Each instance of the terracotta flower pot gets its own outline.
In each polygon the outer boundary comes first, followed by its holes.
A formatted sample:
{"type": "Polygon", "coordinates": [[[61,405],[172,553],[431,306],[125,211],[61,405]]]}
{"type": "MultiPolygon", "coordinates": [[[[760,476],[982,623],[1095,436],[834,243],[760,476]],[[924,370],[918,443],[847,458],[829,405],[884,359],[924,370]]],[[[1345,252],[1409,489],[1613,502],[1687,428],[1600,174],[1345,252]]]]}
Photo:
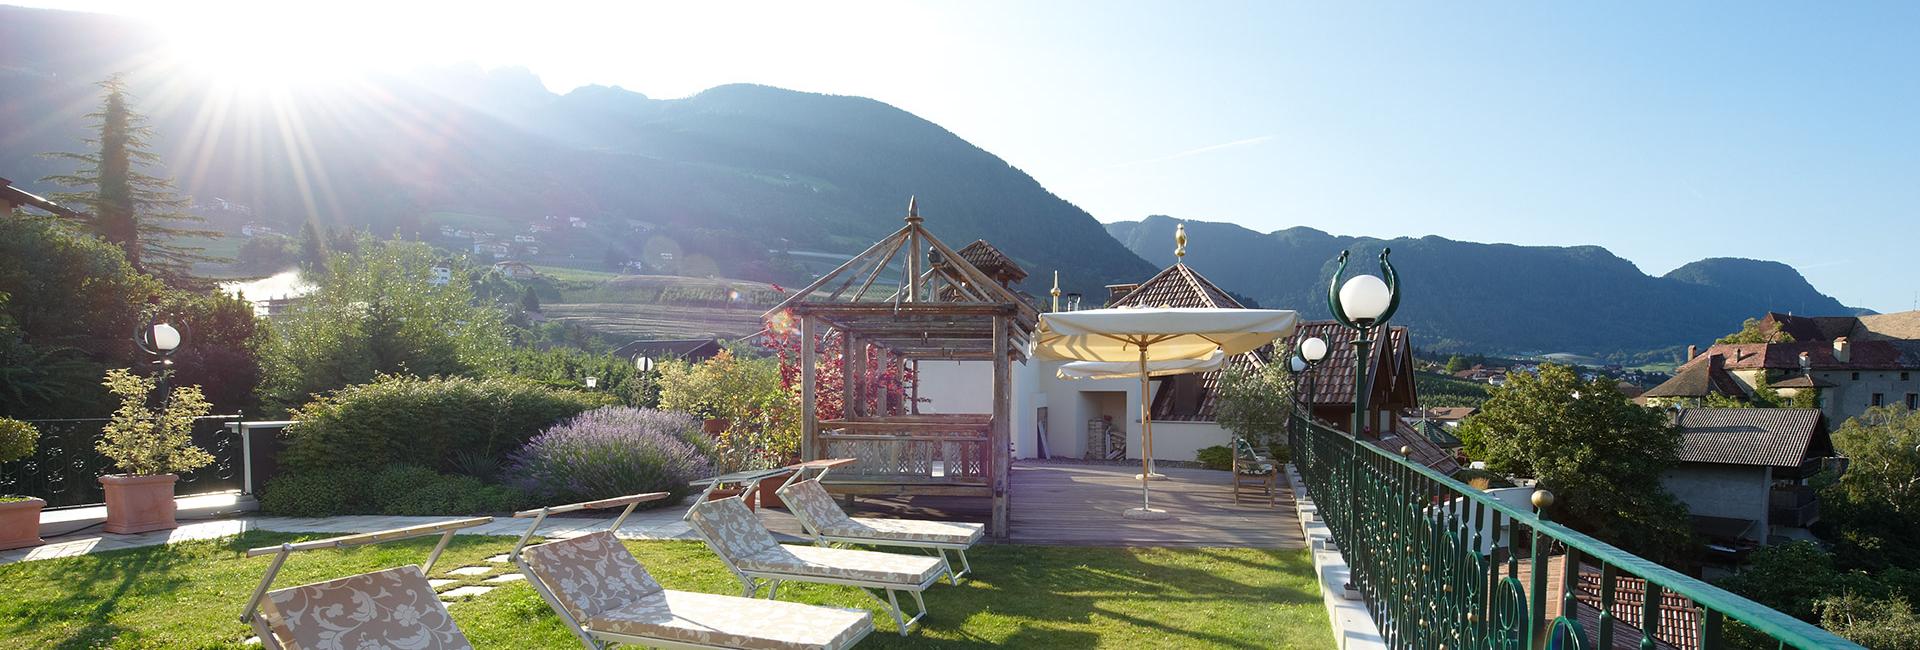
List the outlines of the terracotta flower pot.
{"type": "Polygon", "coordinates": [[[104,489],[107,515],[104,530],[109,533],[128,534],[176,528],[176,504],[174,500],[174,485],[178,478],[175,474],[146,476],[110,475],[99,478],[104,489]]]}
{"type": "Polygon", "coordinates": [[[726,418],[710,418],[703,421],[702,427],[703,432],[713,437],[717,437],[731,427],[733,420],[726,418]]]}
{"type": "MultiPolygon", "coordinates": [[[[739,496],[742,492],[742,489],[735,487],[718,488],[709,493],[707,500],[712,501],[739,496]]],[[[749,498],[744,500],[749,509],[753,509],[755,504],[753,499],[749,498]]]]}
{"type": "Polygon", "coordinates": [[[785,508],[783,501],[779,498],[777,491],[791,475],[791,472],[763,479],[758,485],[757,489],[759,505],[765,507],[785,508]]]}
{"type": "Polygon", "coordinates": [[[47,502],[37,498],[30,498],[22,501],[0,502],[0,551],[40,545],[45,543],[39,536],[40,513],[47,502]]]}

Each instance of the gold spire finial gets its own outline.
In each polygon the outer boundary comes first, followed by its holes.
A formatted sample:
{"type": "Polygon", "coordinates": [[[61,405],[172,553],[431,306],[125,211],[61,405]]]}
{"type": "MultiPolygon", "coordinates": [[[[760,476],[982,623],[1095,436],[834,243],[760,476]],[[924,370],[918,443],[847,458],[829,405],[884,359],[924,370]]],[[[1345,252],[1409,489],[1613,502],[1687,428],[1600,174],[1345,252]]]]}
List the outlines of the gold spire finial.
{"type": "Polygon", "coordinates": [[[1175,240],[1177,245],[1175,253],[1176,257],[1176,263],[1181,263],[1186,253],[1186,247],[1188,240],[1184,226],[1184,223],[1177,225],[1175,240]]]}
{"type": "Polygon", "coordinates": [[[1059,312],[1059,299],[1061,295],[1061,291],[1059,285],[1059,271],[1055,270],[1053,276],[1053,285],[1050,292],[1052,299],[1052,312],[1059,312]]]}
{"type": "Polygon", "coordinates": [[[918,223],[922,221],[921,217],[918,215],[917,206],[917,196],[910,196],[907,214],[905,221],[909,223],[918,223]]]}

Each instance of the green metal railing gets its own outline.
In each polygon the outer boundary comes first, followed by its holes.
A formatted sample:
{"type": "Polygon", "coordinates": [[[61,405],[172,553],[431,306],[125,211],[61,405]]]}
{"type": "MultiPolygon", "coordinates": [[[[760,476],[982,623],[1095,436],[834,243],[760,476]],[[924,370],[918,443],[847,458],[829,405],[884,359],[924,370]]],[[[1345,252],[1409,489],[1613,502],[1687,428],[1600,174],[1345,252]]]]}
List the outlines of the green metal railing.
{"type": "MultiPolygon", "coordinates": [[[[1513,505],[1370,444],[1358,444],[1348,434],[1295,415],[1288,426],[1296,467],[1352,574],[1353,587],[1362,595],[1388,648],[1421,650],[1561,648],[1569,649],[1666,648],[1717,650],[1728,647],[1727,621],[1738,621],[1782,648],[1860,648],[1855,644],[1810,624],[1629,553],[1552,521],[1528,508],[1513,505]],[[1560,615],[1547,619],[1549,592],[1556,597],[1560,615]],[[1550,574],[1558,572],[1559,586],[1549,590],[1550,574]]],[[[1551,506],[1551,494],[1536,492],[1535,505],[1551,506]]]]}

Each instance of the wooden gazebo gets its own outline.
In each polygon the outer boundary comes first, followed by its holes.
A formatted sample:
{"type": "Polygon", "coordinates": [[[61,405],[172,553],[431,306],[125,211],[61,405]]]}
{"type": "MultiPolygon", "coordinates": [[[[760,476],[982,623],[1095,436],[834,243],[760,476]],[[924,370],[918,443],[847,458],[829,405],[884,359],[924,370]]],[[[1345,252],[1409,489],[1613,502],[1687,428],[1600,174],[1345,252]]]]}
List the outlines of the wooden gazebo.
{"type": "Polygon", "coordinates": [[[1008,519],[1012,362],[1025,360],[1027,345],[1038,323],[1038,312],[927,231],[910,198],[905,226],[799,291],[767,313],[769,322],[798,322],[804,459],[851,457],[857,462],[834,472],[828,488],[835,493],[867,495],[931,495],[985,497],[993,500],[989,534],[1005,537],[1008,519]],[[838,345],[845,378],[864,377],[869,369],[916,367],[919,360],[967,360],[992,362],[992,381],[992,412],[979,414],[919,414],[916,399],[893,408],[869,393],[876,389],[862,381],[845,380],[841,400],[846,414],[838,420],[820,420],[817,363],[821,344],[838,345]]]}

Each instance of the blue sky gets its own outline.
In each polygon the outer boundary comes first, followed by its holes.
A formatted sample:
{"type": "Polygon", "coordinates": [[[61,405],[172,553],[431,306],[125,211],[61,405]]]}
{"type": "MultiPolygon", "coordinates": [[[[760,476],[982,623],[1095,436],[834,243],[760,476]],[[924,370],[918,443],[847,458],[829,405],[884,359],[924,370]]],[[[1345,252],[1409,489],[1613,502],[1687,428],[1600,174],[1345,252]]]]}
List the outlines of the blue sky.
{"type": "Polygon", "coordinates": [[[268,46],[316,32],[324,38],[288,51],[324,52],[348,41],[360,60],[385,66],[467,60],[528,67],[559,92],[587,83],[618,85],[657,97],[680,97],[722,83],[747,82],[880,99],[928,118],[1003,158],[1105,222],[1152,215],[1234,222],[1263,232],[1302,224],[1343,235],[1420,236],[1549,245],[1601,244],[1655,275],[1704,256],[1755,257],[1793,263],[1819,288],[1848,304],[1886,311],[1913,309],[1920,295],[1915,253],[1920,221],[1920,3],[1821,3],[1423,3],[1417,4],[1162,2],[591,3],[545,2],[537,6],[431,2],[259,7],[246,4],[86,0],[43,4],[175,20],[185,30],[249,26],[268,46]],[[303,27],[276,35],[275,23],[303,27]]]}

